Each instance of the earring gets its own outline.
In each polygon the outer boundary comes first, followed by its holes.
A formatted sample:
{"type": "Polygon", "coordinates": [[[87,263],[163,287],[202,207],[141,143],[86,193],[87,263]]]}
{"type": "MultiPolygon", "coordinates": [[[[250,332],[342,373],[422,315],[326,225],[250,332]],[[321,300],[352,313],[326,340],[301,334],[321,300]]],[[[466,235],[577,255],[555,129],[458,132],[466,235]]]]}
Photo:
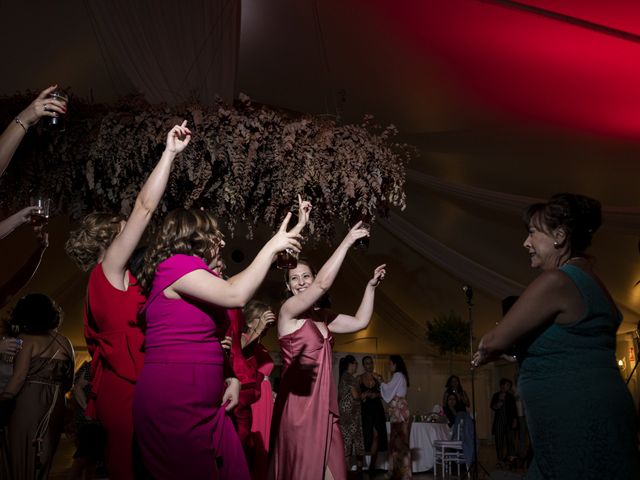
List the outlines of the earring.
{"type": "Polygon", "coordinates": [[[560,249],[560,244],[556,241],[554,241],[553,244],[554,248],[558,249],[559,247],[560,249]]]}

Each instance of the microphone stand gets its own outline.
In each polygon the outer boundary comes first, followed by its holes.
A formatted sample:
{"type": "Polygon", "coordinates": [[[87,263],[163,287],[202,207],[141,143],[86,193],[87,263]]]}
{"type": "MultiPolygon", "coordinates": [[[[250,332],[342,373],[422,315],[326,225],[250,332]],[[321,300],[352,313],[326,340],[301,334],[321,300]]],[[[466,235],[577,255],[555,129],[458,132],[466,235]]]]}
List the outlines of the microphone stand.
{"type": "MultiPolygon", "coordinates": [[[[473,480],[478,480],[478,469],[481,468],[488,478],[491,479],[491,475],[483,465],[478,461],[477,442],[477,428],[476,418],[477,414],[476,410],[475,389],[475,368],[471,368],[471,392],[473,435],[473,450],[472,463],[463,478],[469,478],[473,480]]],[[[468,285],[464,285],[462,289],[465,294],[468,311],[469,328],[470,358],[473,359],[474,348],[473,319],[473,291],[472,287],[468,285]]]]}

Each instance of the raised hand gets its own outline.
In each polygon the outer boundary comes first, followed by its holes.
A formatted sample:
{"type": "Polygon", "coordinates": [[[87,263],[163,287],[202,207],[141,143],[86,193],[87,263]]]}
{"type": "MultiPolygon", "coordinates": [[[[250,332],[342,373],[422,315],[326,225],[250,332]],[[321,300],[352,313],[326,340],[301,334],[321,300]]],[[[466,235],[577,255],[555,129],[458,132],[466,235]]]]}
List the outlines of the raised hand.
{"type": "Polygon", "coordinates": [[[303,201],[300,195],[298,195],[298,221],[292,230],[296,233],[300,233],[309,220],[310,214],[312,208],[312,204],[308,201],[303,201]]]}
{"type": "Polygon", "coordinates": [[[276,315],[270,310],[266,310],[261,316],[258,321],[258,333],[264,331],[269,325],[273,324],[276,320],[276,315]]]}
{"type": "Polygon", "coordinates": [[[286,216],[279,229],[274,236],[270,239],[268,243],[274,254],[289,249],[293,250],[295,252],[299,252],[301,248],[300,240],[303,239],[301,235],[293,229],[287,233],[286,229],[292,215],[290,211],[286,216]]]}
{"type": "Polygon", "coordinates": [[[374,274],[372,278],[368,283],[368,285],[373,287],[377,287],[380,283],[385,278],[386,274],[386,264],[383,264],[379,266],[374,270],[374,274]]]}
{"type": "Polygon", "coordinates": [[[369,236],[370,232],[367,228],[362,228],[363,221],[360,221],[354,225],[349,231],[343,241],[348,247],[354,244],[357,239],[369,236]]]}
{"type": "Polygon", "coordinates": [[[175,154],[177,154],[183,151],[189,143],[191,139],[191,131],[186,127],[187,123],[186,120],[180,125],[176,125],[171,129],[167,135],[166,150],[175,154]]]}
{"type": "Polygon", "coordinates": [[[41,117],[46,116],[54,117],[66,113],[67,109],[67,105],[66,102],[56,99],[48,98],[48,95],[52,92],[57,89],[57,85],[52,85],[42,91],[30,105],[18,115],[19,119],[28,126],[33,126],[39,121],[41,117]]]}
{"type": "Polygon", "coordinates": [[[28,223],[32,214],[36,213],[41,209],[37,206],[30,206],[24,208],[18,212],[16,214],[18,219],[20,223],[28,223]]]}

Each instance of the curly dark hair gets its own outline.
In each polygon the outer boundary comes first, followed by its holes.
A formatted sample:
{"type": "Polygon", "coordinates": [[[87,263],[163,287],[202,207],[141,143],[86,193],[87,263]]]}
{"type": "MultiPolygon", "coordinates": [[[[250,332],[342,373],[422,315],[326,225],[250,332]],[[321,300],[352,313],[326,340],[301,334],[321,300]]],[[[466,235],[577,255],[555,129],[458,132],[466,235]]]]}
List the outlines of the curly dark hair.
{"type": "Polygon", "coordinates": [[[548,202],[532,204],[525,213],[523,219],[527,228],[531,223],[540,230],[549,233],[556,229],[561,227],[565,229],[569,243],[571,255],[581,255],[591,244],[593,234],[597,231],[602,222],[601,205],[599,201],[579,194],[561,193],[552,196],[548,202]]]}
{"type": "Polygon", "coordinates": [[[223,244],[223,234],[219,231],[217,220],[209,213],[203,210],[179,208],[169,213],[145,253],[144,262],[138,278],[143,294],[149,294],[158,264],[170,257],[177,254],[182,254],[200,257],[209,265],[223,244]]]}
{"type": "Polygon", "coordinates": [[[115,237],[119,234],[121,227],[121,222],[126,219],[120,215],[116,215],[108,213],[91,213],[82,219],[78,228],[72,231],[69,238],[65,244],[65,250],[67,254],[78,267],[83,271],[87,271],[97,264],[100,256],[109,246],[115,237]]]}
{"type": "Polygon", "coordinates": [[[17,328],[20,333],[24,333],[36,335],[42,335],[47,333],[51,330],[58,328],[62,320],[62,314],[61,310],[49,296],[39,293],[33,293],[25,296],[18,301],[12,312],[10,319],[11,325],[17,328]]]}

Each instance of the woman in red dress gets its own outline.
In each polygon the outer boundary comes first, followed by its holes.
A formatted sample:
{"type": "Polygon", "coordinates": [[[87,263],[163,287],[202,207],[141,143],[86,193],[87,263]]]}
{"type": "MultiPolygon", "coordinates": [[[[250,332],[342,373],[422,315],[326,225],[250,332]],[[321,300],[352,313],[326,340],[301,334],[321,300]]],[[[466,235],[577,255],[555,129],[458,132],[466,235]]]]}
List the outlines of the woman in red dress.
{"type": "Polygon", "coordinates": [[[278,317],[278,333],[284,368],[274,411],[272,437],[272,447],[273,459],[271,473],[276,480],[301,479],[316,480],[327,479],[346,480],[346,464],[342,437],[339,427],[339,414],[336,389],[332,376],[332,346],[334,333],[352,333],[368,327],[373,311],[375,289],[385,275],[385,265],[378,266],[368,282],[360,305],[355,315],[335,314],[316,305],[332,284],[349,250],[356,240],[370,234],[359,222],[352,228],[333,254],[316,275],[307,262],[299,260],[296,268],[288,271],[287,286],[292,296],[284,302],[278,317]]]}
{"type": "Polygon", "coordinates": [[[92,357],[92,391],[88,400],[85,414],[100,421],[107,433],[105,457],[110,478],[125,480],[134,478],[132,402],[136,380],[143,365],[142,347],[144,336],[137,322],[137,311],[145,300],[135,279],[128,269],[129,261],[165,191],[174,159],[189,144],[191,133],[185,122],[170,129],[163,155],[139,193],[130,216],[126,220],[118,215],[95,213],[86,216],[77,230],[73,231],[66,245],[66,252],[83,271],[91,269],[85,302],[84,331],[88,349],[92,357]]]}
{"type": "Polygon", "coordinates": [[[249,364],[255,368],[257,372],[256,400],[251,405],[252,416],[251,429],[251,441],[252,455],[251,474],[253,480],[261,480],[267,478],[269,436],[273,412],[273,394],[269,378],[273,369],[274,363],[267,349],[260,343],[260,339],[277,318],[268,304],[253,299],[244,307],[243,311],[246,322],[246,331],[242,335],[241,341],[243,352],[249,364]]]}

